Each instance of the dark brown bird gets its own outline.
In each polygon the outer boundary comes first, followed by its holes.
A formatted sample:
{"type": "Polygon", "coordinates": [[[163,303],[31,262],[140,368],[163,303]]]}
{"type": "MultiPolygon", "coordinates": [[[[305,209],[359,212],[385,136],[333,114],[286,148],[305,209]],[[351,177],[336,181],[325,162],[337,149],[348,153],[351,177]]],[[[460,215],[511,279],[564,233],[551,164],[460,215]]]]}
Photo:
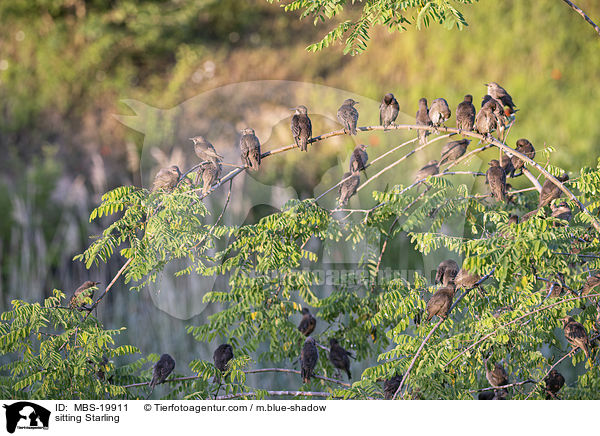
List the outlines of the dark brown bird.
{"type": "Polygon", "coordinates": [[[546,385],[545,389],[546,393],[546,399],[556,399],[558,391],[564,386],[565,380],[561,373],[559,373],[556,369],[552,369],[549,373],[544,380],[546,385]]]}
{"type": "Polygon", "coordinates": [[[471,94],[467,94],[464,98],[463,102],[459,103],[456,112],[456,124],[458,129],[468,131],[472,131],[474,126],[476,113],[475,107],[472,102],[473,98],[471,94]]]}
{"type": "Polygon", "coordinates": [[[384,383],[384,396],[385,400],[391,400],[398,389],[402,380],[402,376],[400,374],[389,379],[386,379],[384,383]]]}
{"type": "MultiPolygon", "coordinates": [[[[531,159],[534,159],[535,155],[535,150],[532,144],[526,138],[522,138],[516,141],[516,151],[520,152],[531,159]]],[[[513,167],[510,173],[510,177],[514,177],[515,170],[520,170],[525,166],[525,162],[516,156],[512,156],[511,161],[513,167]]]]}
{"type": "Polygon", "coordinates": [[[438,266],[435,279],[435,283],[441,283],[446,287],[450,282],[454,280],[459,270],[458,264],[454,260],[450,259],[441,262],[438,266]]]}
{"type": "Polygon", "coordinates": [[[443,319],[447,318],[450,307],[451,307],[455,291],[455,287],[453,281],[447,286],[443,287],[434,293],[427,303],[426,308],[428,314],[427,321],[429,321],[435,315],[443,319]]]}
{"type": "Polygon", "coordinates": [[[487,87],[487,93],[495,99],[501,102],[503,106],[508,106],[511,110],[511,112],[514,112],[516,107],[513,102],[512,98],[509,93],[496,82],[489,82],[491,83],[485,84],[487,87]]]}
{"type": "Polygon", "coordinates": [[[508,375],[506,371],[502,365],[496,362],[493,370],[489,370],[488,365],[487,359],[484,359],[484,364],[486,372],[486,377],[491,386],[495,387],[504,386],[508,384],[508,375]]]}
{"type": "Polygon", "coordinates": [[[230,344],[226,343],[219,345],[213,354],[213,358],[214,364],[217,369],[222,372],[226,371],[228,362],[234,357],[233,348],[230,344]]]}
{"type": "Polygon", "coordinates": [[[600,285],[600,272],[595,274],[587,277],[586,282],[583,287],[581,293],[582,296],[585,296],[591,293],[596,288],[600,285]]]}
{"type": "Polygon", "coordinates": [[[337,117],[343,127],[346,134],[356,135],[356,130],[359,114],[356,108],[354,106],[359,103],[351,99],[346,99],[340,107],[337,112],[337,117]]]}
{"type": "Polygon", "coordinates": [[[354,172],[363,171],[366,178],[366,171],[365,167],[367,163],[368,159],[368,155],[366,150],[369,145],[361,144],[356,146],[351,156],[350,161],[350,166],[349,171],[354,172]]]}
{"type": "Polygon", "coordinates": [[[490,167],[487,171],[486,175],[486,179],[489,184],[492,196],[497,201],[506,201],[506,175],[504,171],[500,165],[499,161],[495,159],[489,162],[490,167]]]}
{"type": "Polygon", "coordinates": [[[399,104],[392,93],[389,93],[384,96],[379,108],[380,114],[380,125],[386,128],[392,125],[396,119],[399,113],[399,104]]]}
{"type": "Polygon", "coordinates": [[[425,179],[430,176],[435,175],[439,173],[439,164],[437,160],[431,160],[417,172],[415,178],[415,182],[425,179]]]}
{"type": "Polygon", "coordinates": [[[300,357],[301,371],[301,376],[304,383],[308,383],[313,375],[314,377],[314,369],[317,363],[319,354],[316,346],[315,341],[312,337],[307,337],[303,346],[300,357]]]}
{"type": "Polygon", "coordinates": [[[350,366],[350,359],[351,353],[349,352],[339,345],[337,340],[331,337],[330,342],[330,349],[329,358],[334,367],[338,370],[338,378],[339,376],[339,371],[344,370],[347,374],[349,380],[351,379],[350,366]]]}
{"type": "Polygon", "coordinates": [[[188,139],[194,142],[194,147],[195,153],[198,158],[216,163],[220,162],[224,158],[218,154],[212,144],[208,141],[202,136],[196,136],[188,139]]]}
{"type": "Polygon", "coordinates": [[[446,163],[452,163],[465,154],[467,148],[471,141],[467,139],[463,139],[456,141],[451,141],[445,144],[441,151],[441,157],[439,165],[442,165],[446,163]]]}
{"type": "Polygon", "coordinates": [[[296,146],[299,147],[301,151],[308,151],[308,143],[312,136],[312,124],[310,119],[307,114],[307,109],[305,105],[301,105],[290,110],[295,110],[295,113],[291,120],[291,130],[296,146]]]}
{"type": "Polygon", "coordinates": [[[202,163],[198,170],[195,183],[197,184],[201,176],[203,182],[202,191],[202,195],[207,195],[211,188],[220,178],[222,170],[222,166],[220,161],[211,161],[202,163]]]}
{"type": "MultiPolygon", "coordinates": [[[[555,218],[567,221],[570,221],[572,217],[572,210],[566,202],[561,202],[558,204],[554,203],[550,203],[550,207],[552,211],[551,216],[555,218]]],[[[558,223],[555,223],[553,226],[558,227],[562,225],[558,223]]]]}
{"type": "MultiPolygon", "coordinates": [[[[546,179],[543,185],[539,196],[539,200],[538,209],[547,205],[556,199],[561,198],[562,192],[558,186],[553,183],[550,179],[546,179]]],[[[557,177],[558,181],[563,182],[567,181],[569,178],[567,174],[563,173],[561,176],[557,177]]]]}
{"type": "Polygon", "coordinates": [[[182,174],[177,165],[173,165],[171,166],[160,170],[155,177],[151,191],[151,192],[155,192],[159,190],[163,190],[169,192],[173,190],[176,186],[182,174]]]}
{"type": "Polygon", "coordinates": [[[88,280],[78,287],[73,294],[69,302],[69,307],[74,308],[82,307],[84,305],[86,298],[92,299],[94,292],[97,288],[97,285],[101,282],[91,281],[88,280]]]}
{"type": "Polygon", "coordinates": [[[360,177],[358,171],[352,173],[348,172],[344,173],[342,180],[345,180],[339,187],[338,191],[339,195],[338,200],[338,204],[340,208],[347,204],[348,200],[357,192],[358,187],[360,183],[360,177]]]}
{"type": "Polygon", "coordinates": [[[461,288],[466,289],[470,289],[474,288],[481,279],[481,276],[475,273],[471,273],[463,268],[461,268],[454,280],[455,285],[457,289],[461,288]]]}
{"type": "Polygon", "coordinates": [[[485,96],[482,102],[482,108],[477,114],[475,120],[475,126],[477,131],[484,136],[490,135],[493,131],[498,129],[503,126],[504,114],[501,106],[499,102],[490,96],[485,96]]]}
{"type": "Polygon", "coordinates": [[[582,324],[574,320],[571,316],[568,316],[560,320],[563,322],[564,333],[567,340],[575,349],[580,348],[585,352],[586,358],[590,359],[589,350],[589,339],[586,331],[582,324]]]}
{"type": "Polygon", "coordinates": [[[242,135],[240,139],[241,158],[244,165],[251,168],[252,170],[257,171],[261,162],[261,147],[260,142],[255,133],[254,129],[250,128],[246,128],[241,131],[242,135]]]}
{"type": "Polygon", "coordinates": [[[153,376],[149,386],[153,389],[157,384],[163,383],[175,367],[175,360],[168,354],[163,354],[154,366],[153,371],[153,376]]]}
{"type": "Polygon", "coordinates": [[[543,291],[547,297],[548,298],[557,298],[561,296],[564,292],[564,290],[565,290],[561,284],[561,283],[555,281],[551,282],[549,282],[551,281],[547,282],[545,287],[543,291]]]}
{"type": "Polygon", "coordinates": [[[499,390],[495,389],[493,390],[489,390],[481,392],[478,395],[478,400],[506,400],[508,393],[507,389],[501,389],[499,390]]]}
{"type": "Polygon", "coordinates": [[[514,169],[511,158],[507,155],[508,154],[503,153],[500,160],[500,165],[503,169],[505,173],[508,177],[509,174],[514,174],[514,169]]]}
{"type": "MultiPolygon", "coordinates": [[[[419,101],[419,108],[416,114],[416,125],[432,126],[433,124],[431,120],[429,115],[429,111],[427,105],[427,99],[422,97],[419,101]]],[[[426,144],[426,137],[431,133],[427,130],[418,130],[418,136],[420,144],[426,144]]]]}
{"type": "Polygon", "coordinates": [[[451,111],[446,100],[443,98],[436,98],[432,103],[429,112],[429,116],[434,126],[438,127],[442,125],[445,121],[449,119],[451,115],[451,111]]]}
{"type": "Polygon", "coordinates": [[[315,317],[311,314],[308,308],[304,307],[302,311],[303,316],[298,326],[298,330],[305,336],[308,336],[315,330],[317,321],[315,317]]]}

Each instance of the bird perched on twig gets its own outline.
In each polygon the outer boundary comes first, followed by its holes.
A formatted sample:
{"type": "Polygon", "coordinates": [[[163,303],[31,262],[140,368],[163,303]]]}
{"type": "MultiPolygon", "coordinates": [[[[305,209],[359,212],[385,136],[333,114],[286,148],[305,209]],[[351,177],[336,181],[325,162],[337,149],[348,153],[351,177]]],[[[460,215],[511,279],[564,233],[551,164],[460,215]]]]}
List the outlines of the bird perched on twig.
{"type": "Polygon", "coordinates": [[[472,273],[462,267],[457,274],[454,280],[455,285],[457,289],[463,288],[464,289],[471,289],[475,287],[481,279],[481,276],[475,273],[472,273]]]}
{"type": "Polygon", "coordinates": [[[439,173],[439,164],[437,160],[431,160],[424,166],[419,170],[417,172],[415,176],[415,182],[425,179],[430,176],[435,175],[439,173]]]}
{"type": "Polygon", "coordinates": [[[450,282],[448,285],[440,289],[434,293],[427,303],[426,308],[428,314],[427,321],[429,321],[432,317],[436,315],[440,318],[447,318],[450,307],[451,307],[455,291],[455,287],[454,282],[450,282]]]}
{"type": "Polygon", "coordinates": [[[563,326],[565,337],[570,344],[574,347],[574,349],[580,348],[585,352],[586,358],[590,359],[589,350],[589,339],[586,331],[582,324],[574,320],[574,317],[568,316],[559,320],[563,321],[563,326]]]}
{"type": "Polygon", "coordinates": [[[339,345],[338,341],[334,338],[330,338],[330,349],[329,358],[331,362],[338,372],[338,378],[339,376],[340,370],[346,371],[349,380],[351,379],[350,366],[350,359],[351,353],[349,352],[339,345]]]}
{"type": "Polygon", "coordinates": [[[86,298],[92,299],[94,292],[97,288],[97,285],[101,282],[91,281],[86,281],[75,290],[69,302],[69,308],[76,308],[81,307],[84,305],[86,298]]]}
{"type": "MultiPolygon", "coordinates": [[[[534,159],[535,155],[535,150],[533,146],[530,141],[524,138],[522,138],[516,141],[516,151],[520,152],[531,159],[534,159]]],[[[511,162],[513,167],[510,173],[510,177],[515,177],[515,171],[521,169],[525,166],[525,162],[515,155],[511,157],[511,162]]]]}
{"type": "Polygon", "coordinates": [[[488,365],[488,360],[487,357],[484,361],[484,365],[486,373],[486,377],[488,381],[492,387],[497,387],[504,386],[508,384],[508,375],[506,371],[503,366],[499,363],[495,363],[493,370],[489,370],[488,365]]]}
{"type": "Polygon", "coordinates": [[[486,179],[489,184],[492,196],[497,201],[506,201],[506,175],[504,171],[500,165],[499,161],[494,159],[488,163],[490,167],[487,171],[486,175],[486,179]]]}
{"type": "MultiPolygon", "coordinates": [[[[218,346],[213,355],[214,366],[222,373],[226,371],[228,362],[234,357],[233,348],[229,343],[225,343],[218,346]]],[[[213,383],[220,379],[220,375],[218,372],[213,379],[213,383]]]]}
{"type": "MultiPolygon", "coordinates": [[[[572,217],[572,210],[566,202],[563,201],[557,204],[555,203],[550,203],[550,207],[552,212],[551,215],[553,218],[562,219],[560,220],[570,221],[572,217]]],[[[558,227],[562,225],[559,223],[554,223],[554,227],[558,227]]]]}
{"type": "Polygon", "coordinates": [[[444,145],[441,151],[441,157],[439,165],[442,165],[446,163],[452,163],[465,154],[467,148],[471,141],[467,139],[463,139],[456,141],[450,141],[444,145]]]}
{"type": "MultiPolygon", "coordinates": [[[[552,201],[561,197],[562,193],[561,189],[550,179],[546,179],[543,185],[539,196],[539,200],[538,209],[543,207],[547,205],[552,202],[552,201]]],[[[561,176],[557,177],[558,181],[563,183],[569,179],[568,175],[564,172],[561,176]]]]}
{"type": "Polygon", "coordinates": [[[546,399],[557,399],[557,394],[560,389],[564,386],[565,380],[561,373],[559,373],[556,369],[552,369],[548,375],[544,379],[546,385],[545,389],[546,393],[546,399]]]}
{"type": "Polygon", "coordinates": [[[351,98],[345,100],[343,104],[340,107],[337,112],[337,117],[343,127],[346,134],[356,135],[356,130],[359,114],[356,108],[354,106],[359,103],[351,98]]]}
{"type": "Polygon", "coordinates": [[[201,176],[203,182],[202,191],[202,195],[207,195],[211,188],[220,178],[222,170],[222,166],[220,161],[211,161],[203,162],[198,170],[195,182],[197,184],[201,176]]]}
{"type": "Polygon", "coordinates": [[[384,96],[379,108],[380,114],[380,125],[386,128],[392,125],[396,119],[399,113],[399,104],[398,102],[392,93],[389,93],[384,96]]]}
{"type": "Polygon", "coordinates": [[[302,312],[303,316],[298,326],[298,330],[305,336],[308,336],[315,330],[317,322],[316,318],[311,314],[309,308],[303,307],[302,312]]]}
{"type": "Polygon", "coordinates": [[[240,139],[241,158],[244,165],[251,168],[252,170],[257,171],[261,162],[261,147],[260,142],[255,133],[254,129],[250,128],[246,128],[241,131],[242,135],[240,139]]]}
{"type": "Polygon", "coordinates": [[[307,114],[307,107],[301,104],[300,106],[290,109],[296,111],[291,120],[291,130],[296,146],[300,148],[301,151],[307,151],[308,143],[312,136],[312,124],[310,119],[307,114]]]}
{"type": "Polygon", "coordinates": [[[348,200],[357,192],[358,187],[360,183],[360,177],[358,171],[356,171],[351,173],[349,172],[344,173],[342,180],[346,180],[339,186],[338,192],[339,194],[338,200],[338,204],[340,208],[347,204],[348,200]]]}
{"type": "Polygon", "coordinates": [[[475,107],[472,102],[473,98],[471,94],[467,94],[464,98],[463,102],[459,103],[456,112],[456,124],[458,129],[468,131],[472,131],[474,126],[476,113],[475,107]]]}
{"type": "Polygon", "coordinates": [[[398,389],[402,380],[402,375],[396,375],[384,381],[384,396],[385,400],[391,400],[398,389]]]}
{"type": "Polygon", "coordinates": [[[158,384],[163,383],[170,374],[175,368],[175,360],[168,354],[162,354],[160,358],[154,366],[153,371],[153,376],[151,381],[149,385],[151,389],[151,391],[148,397],[152,394],[154,387],[158,384]]]}
{"type": "Polygon", "coordinates": [[[439,265],[436,272],[435,283],[441,283],[446,287],[450,282],[454,280],[459,270],[458,263],[451,259],[442,261],[439,265]]]}
{"type": "Polygon", "coordinates": [[[351,156],[350,161],[349,172],[355,172],[362,171],[368,179],[365,167],[367,163],[368,159],[368,155],[366,150],[368,146],[364,144],[360,144],[355,147],[351,156]]]}
{"type": "Polygon", "coordinates": [[[305,383],[309,382],[311,377],[314,376],[314,369],[317,363],[319,354],[315,342],[313,338],[309,336],[305,341],[300,355],[301,375],[304,384],[305,383]]]}
{"type": "MultiPolygon", "coordinates": [[[[433,124],[431,120],[429,115],[429,111],[427,105],[427,99],[422,97],[419,101],[419,108],[416,114],[416,125],[432,126],[433,124]]],[[[418,134],[419,142],[422,145],[426,143],[426,137],[431,133],[427,130],[418,130],[418,134]]]]}
{"type": "Polygon", "coordinates": [[[583,287],[581,291],[581,296],[586,296],[592,292],[599,284],[600,286],[600,272],[595,274],[587,277],[586,282],[583,287]]]}
{"type": "Polygon", "coordinates": [[[489,136],[494,130],[498,129],[499,121],[503,115],[501,106],[499,102],[489,96],[485,96],[480,110],[475,117],[475,126],[477,131],[484,136],[489,136]]]}
{"type": "Polygon", "coordinates": [[[163,190],[169,192],[173,190],[177,185],[178,182],[181,177],[182,173],[177,165],[173,165],[167,168],[163,168],[159,171],[155,177],[151,191],[151,192],[155,192],[159,190],[163,190]]]}
{"type": "Polygon", "coordinates": [[[507,397],[508,392],[506,389],[502,389],[498,390],[494,389],[496,390],[489,390],[481,392],[478,395],[478,400],[506,400],[506,395],[507,397]]]}
{"type": "Polygon", "coordinates": [[[508,92],[496,82],[491,82],[483,86],[487,86],[487,94],[491,96],[495,99],[501,102],[503,106],[507,106],[511,109],[511,113],[515,111],[516,106],[513,102],[512,98],[508,92]]]}
{"type": "Polygon", "coordinates": [[[429,116],[434,126],[437,127],[441,126],[445,121],[449,119],[451,115],[451,111],[446,100],[443,98],[436,98],[432,103],[429,109],[429,116]]]}
{"type": "Polygon", "coordinates": [[[194,142],[194,149],[196,156],[202,160],[205,160],[213,162],[216,164],[223,160],[223,157],[217,153],[213,145],[207,140],[202,136],[199,135],[188,139],[194,142]]]}

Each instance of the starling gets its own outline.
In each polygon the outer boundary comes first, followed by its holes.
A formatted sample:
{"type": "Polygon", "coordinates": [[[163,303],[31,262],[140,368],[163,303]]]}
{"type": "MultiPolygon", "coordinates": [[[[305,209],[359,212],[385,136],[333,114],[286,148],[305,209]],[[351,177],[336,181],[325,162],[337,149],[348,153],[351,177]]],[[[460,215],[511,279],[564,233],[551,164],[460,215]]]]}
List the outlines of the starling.
{"type": "Polygon", "coordinates": [[[73,294],[69,302],[69,308],[75,308],[83,306],[86,298],[92,298],[95,290],[100,282],[92,281],[88,280],[78,287],[73,294]]]}
{"type": "Polygon", "coordinates": [[[215,163],[219,162],[224,158],[218,154],[212,144],[208,141],[202,136],[197,136],[189,138],[194,144],[194,148],[196,156],[202,160],[211,161],[215,163]]]}
{"type": "Polygon", "coordinates": [[[389,93],[384,96],[379,108],[380,114],[380,125],[386,128],[393,124],[397,117],[399,113],[399,104],[392,93],[389,93]]]}
{"type": "Polygon", "coordinates": [[[485,391],[479,393],[478,398],[478,400],[506,400],[506,399],[508,392],[506,389],[502,389],[498,390],[497,389],[493,390],[489,390],[485,391]]]}
{"type": "Polygon", "coordinates": [[[359,103],[351,99],[346,99],[340,107],[337,112],[337,117],[343,127],[346,134],[356,135],[356,129],[359,115],[357,110],[354,106],[359,103]]]}
{"type": "MultiPolygon", "coordinates": [[[[535,150],[532,144],[526,138],[522,138],[516,141],[516,151],[517,151],[532,159],[535,157],[535,150]]],[[[511,161],[513,166],[510,177],[514,177],[514,172],[523,168],[526,163],[516,156],[512,156],[511,161]]]]}
{"type": "Polygon", "coordinates": [[[441,283],[445,286],[448,286],[449,283],[454,280],[459,270],[458,264],[453,260],[449,259],[441,262],[438,266],[436,273],[435,283],[441,283]]]}
{"type": "Polygon", "coordinates": [[[442,149],[441,154],[440,165],[453,162],[459,158],[464,155],[471,140],[465,139],[457,141],[451,141],[444,145],[442,149]]]}
{"type": "MultiPolygon", "coordinates": [[[[556,199],[560,198],[562,192],[558,186],[554,184],[552,180],[546,179],[543,185],[539,196],[539,200],[538,209],[547,205],[556,199]]],[[[561,176],[557,177],[558,181],[563,183],[569,179],[568,175],[564,172],[561,176]]]]}
{"type": "Polygon", "coordinates": [[[500,165],[504,171],[507,176],[511,173],[511,178],[514,174],[514,169],[513,164],[511,158],[507,154],[503,153],[500,160],[500,165]]]}
{"type": "Polygon", "coordinates": [[[242,135],[240,139],[241,158],[244,165],[251,168],[252,170],[257,171],[261,162],[261,148],[259,140],[256,136],[254,129],[246,128],[241,131],[242,135]]]}
{"type": "Polygon", "coordinates": [[[429,321],[435,315],[443,319],[447,318],[450,307],[451,307],[455,291],[455,287],[453,282],[450,282],[448,286],[443,287],[434,293],[427,303],[426,308],[428,314],[427,321],[429,321]]]}
{"type": "Polygon", "coordinates": [[[589,294],[599,285],[600,285],[600,273],[596,273],[596,274],[589,276],[586,280],[586,282],[583,287],[581,292],[581,296],[585,296],[589,294]]]}
{"type": "Polygon", "coordinates": [[[291,129],[295,144],[299,147],[301,151],[307,151],[308,143],[312,136],[312,124],[310,119],[307,114],[307,109],[305,105],[301,105],[290,110],[295,110],[295,114],[291,120],[291,129]]]}
{"type": "Polygon", "coordinates": [[[398,375],[384,381],[384,398],[387,400],[391,400],[398,389],[402,380],[402,375],[398,375]]]}
{"type": "Polygon", "coordinates": [[[489,184],[492,195],[497,201],[505,201],[506,197],[506,175],[500,164],[498,160],[493,160],[489,162],[490,167],[486,174],[486,179],[489,184]]]}
{"type": "Polygon", "coordinates": [[[506,371],[502,365],[498,363],[494,364],[494,369],[490,371],[487,364],[487,359],[485,359],[484,364],[486,372],[486,377],[491,386],[496,387],[504,386],[508,384],[508,375],[506,371]]]}
{"type": "Polygon", "coordinates": [[[338,204],[340,208],[344,206],[353,195],[355,194],[360,183],[360,177],[358,171],[352,173],[348,172],[344,173],[342,180],[346,180],[340,185],[338,192],[339,193],[338,204]]]}
{"type": "Polygon", "coordinates": [[[435,175],[439,173],[439,164],[437,160],[431,160],[417,172],[415,178],[415,182],[425,179],[430,176],[435,175]]]}
{"type": "MultiPolygon", "coordinates": [[[[419,108],[416,114],[416,125],[420,125],[431,126],[433,125],[429,115],[429,111],[427,105],[427,99],[422,97],[419,101],[419,108]]],[[[418,136],[420,144],[426,144],[426,137],[431,133],[427,130],[418,130],[418,136]]]]}
{"type": "Polygon", "coordinates": [[[334,367],[338,370],[339,375],[339,370],[343,370],[347,373],[349,381],[351,379],[350,366],[350,358],[351,354],[349,352],[339,345],[337,340],[331,337],[330,342],[330,349],[329,358],[334,367]]]}
{"type": "Polygon", "coordinates": [[[544,380],[546,385],[545,389],[546,393],[546,399],[556,399],[558,391],[564,386],[565,380],[561,373],[559,373],[556,369],[552,369],[549,373],[544,380]]]}
{"type": "Polygon", "coordinates": [[[369,145],[361,144],[356,146],[351,156],[350,162],[350,166],[349,171],[354,172],[363,171],[366,178],[366,171],[365,167],[368,160],[368,155],[366,151],[367,146],[369,145]]]}
{"type": "Polygon", "coordinates": [[[565,290],[561,284],[561,283],[554,281],[549,281],[548,283],[547,281],[545,288],[544,287],[544,292],[548,299],[549,298],[557,298],[561,296],[564,292],[564,290],[565,290]]]}
{"type": "Polygon", "coordinates": [[[214,365],[219,371],[224,372],[226,371],[228,362],[234,357],[233,349],[231,345],[227,343],[218,346],[214,352],[213,357],[214,365]]]}
{"type": "Polygon", "coordinates": [[[311,314],[308,308],[304,307],[302,311],[303,316],[298,326],[298,330],[305,336],[309,336],[315,329],[317,321],[315,317],[311,314]]]}
{"type": "Polygon", "coordinates": [[[153,389],[157,384],[163,383],[175,367],[175,360],[168,354],[163,354],[158,361],[154,366],[153,371],[153,376],[149,386],[153,389]]]}
{"type": "Polygon", "coordinates": [[[519,224],[519,217],[516,215],[510,215],[508,220],[508,224],[510,225],[515,224],[519,224]]]}
{"type": "Polygon", "coordinates": [[[581,323],[575,321],[570,315],[562,319],[565,337],[570,344],[575,348],[581,348],[584,352],[587,358],[590,359],[589,350],[589,339],[586,331],[581,323]]]}
{"type": "Polygon", "coordinates": [[[464,101],[459,104],[456,111],[456,124],[458,129],[468,131],[472,131],[474,126],[475,120],[476,111],[474,106],[472,102],[473,100],[473,96],[469,94],[464,96],[464,101]]]}
{"type": "Polygon", "coordinates": [[[498,102],[492,98],[486,99],[484,96],[484,102],[481,109],[477,114],[475,118],[475,126],[477,131],[484,136],[492,134],[490,133],[499,127],[499,120],[501,108],[498,102]]]}
{"type": "Polygon", "coordinates": [[[312,337],[307,337],[303,346],[300,357],[301,371],[301,376],[303,380],[303,384],[309,382],[311,377],[314,376],[314,369],[318,360],[318,350],[316,346],[315,341],[312,337]]]}
{"type": "Polygon", "coordinates": [[[461,268],[454,280],[456,288],[471,289],[475,287],[481,279],[481,276],[475,273],[471,273],[463,268],[461,268]]]}
{"type": "Polygon", "coordinates": [[[163,190],[169,192],[173,190],[176,186],[182,174],[180,170],[175,164],[171,166],[160,170],[155,177],[151,192],[155,192],[159,190],[163,190]]]}
{"type": "MultiPolygon", "coordinates": [[[[567,221],[570,221],[572,217],[572,212],[570,206],[565,202],[560,202],[559,204],[551,203],[550,207],[552,211],[551,217],[567,221]]],[[[561,225],[560,223],[555,223],[555,228],[561,225]]]]}
{"type": "Polygon", "coordinates": [[[507,106],[511,109],[511,113],[515,111],[515,105],[513,102],[512,98],[508,92],[503,88],[495,82],[491,82],[484,85],[487,86],[487,93],[495,99],[501,102],[503,106],[507,106]]]}
{"type": "Polygon", "coordinates": [[[209,162],[204,162],[198,170],[196,179],[196,183],[198,183],[200,177],[202,177],[203,184],[202,189],[202,194],[205,195],[209,192],[211,187],[218,181],[221,175],[222,167],[220,161],[207,161],[209,162]]]}
{"type": "Polygon", "coordinates": [[[442,125],[445,121],[449,119],[451,115],[451,111],[446,100],[443,98],[438,98],[433,101],[429,110],[429,115],[430,119],[434,126],[438,127],[442,125]]]}

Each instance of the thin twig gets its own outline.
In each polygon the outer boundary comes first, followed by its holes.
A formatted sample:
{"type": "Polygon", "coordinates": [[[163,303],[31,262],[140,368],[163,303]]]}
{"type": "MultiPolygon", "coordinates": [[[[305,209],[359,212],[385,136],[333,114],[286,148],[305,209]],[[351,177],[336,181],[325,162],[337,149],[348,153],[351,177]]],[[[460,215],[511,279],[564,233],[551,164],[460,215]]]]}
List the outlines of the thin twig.
{"type": "Polygon", "coordinates": [[[494,387],[490,387],[474,390],[470,390],[467,392],[472,393],[483,392],[493,390],[498,390],[505,389],[511,387],[519,386],[530,383],[538,383],[534,380],[530,379],[527,380],[513,383],[501,386],[494,387]]]}
{"type": "Polygon", "coordinates": [[[574,10],[578,13],[594,28],[596,32],[600,35],[600,27],[593,22],[585,12],[569,0],[562,0],[566,3],[574,10]]]}
{"type": "MultiPolygon", "coordinates": [[[[323,392],[301,391],[264,391],[267,395],[276,396],[291,396],[296,397],[300,396],[313,397],[321,397],[326,398],[332,396],[332,393],[323,392]]],[[[245,392],[234,394],[230,394],[222,396],[215,398],[215,400],[229,400],[237,398],[246,397],[253,397],[259,395],[259,393],[251,391],[249,392],[245,392]]]]}

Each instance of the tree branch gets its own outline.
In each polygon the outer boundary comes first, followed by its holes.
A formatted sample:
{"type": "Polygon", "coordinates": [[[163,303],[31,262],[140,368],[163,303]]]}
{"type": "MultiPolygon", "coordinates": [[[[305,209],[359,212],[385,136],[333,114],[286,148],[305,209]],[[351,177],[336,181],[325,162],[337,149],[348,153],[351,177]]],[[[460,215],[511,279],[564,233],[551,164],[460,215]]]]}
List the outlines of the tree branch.
{"type": "Polygon", "coordinates": [[[596,32],[600,35],[600,27],[593,22],[585,12],[569,0],[562,0],[579,14],[594,28],[596,32]]]}
{"type": "MultiPolygon", "coordinates": [[[[321,397],[326,398],[332,396],[332,393],[322,392],[300,391],[266,391],[267,394],[273,396],[291,396],[296,397],[300,396],[313,397],[321,397]]],[[[216,397],[215,400],[228,400],[242,397],[253,396],[257,396],[258,393],[252,391],[240,393],[224,395],[219,397],[216,397]]]]}

